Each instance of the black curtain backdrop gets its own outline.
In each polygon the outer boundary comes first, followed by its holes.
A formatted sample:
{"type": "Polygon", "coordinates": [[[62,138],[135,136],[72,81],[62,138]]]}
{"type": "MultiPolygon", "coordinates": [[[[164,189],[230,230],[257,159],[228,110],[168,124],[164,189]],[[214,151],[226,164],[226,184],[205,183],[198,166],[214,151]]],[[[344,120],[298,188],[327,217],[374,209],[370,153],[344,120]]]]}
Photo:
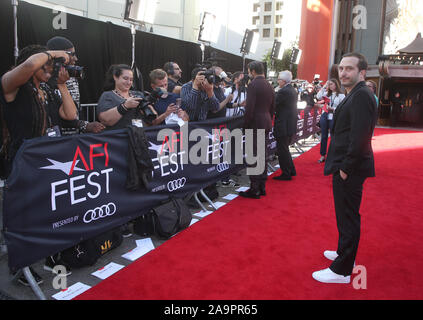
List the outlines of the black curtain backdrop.
{"type": "MultiPolygon", "coordinates": [[[[73,15],[67,13],[67,29],[56,30],[53,26],[53,20],[58,14],[49,9],[24,2],[19,2],[18,11],[18,36],[20,49],[31,44],[39,44],[44,45],[52,36],[63,36],[74,42],[79,60],[78,65],[86,67],[86,78],[80,82],[81,103],[96,103],[103,91],[104,76],[110,65],[119,63],[132,64],[132,38],[130,29],[112,24],[73,15]]],[[[136,65],[142,73],[145,91],[151,89],[148,76],[151,70],[162,67],[166,62],[171,61],[177,62],[183,71],[183,82],[189,82],[191,71],[197,63],[201,63],[201,50],[198,44],[170,38],[151,33],[136,31],[136,65]]],[[[13,9],[10,1],[1,0],[0,5],[0,36],[2,47],[0,54],[0,74],[6,73],[14,64],[13,50],[14,45],[13,32],[13,9]]],[[[242,57],[210,47],[206,47],[205,59],[209,58],[212,52],[216,52],[218,58],[223,60],[218,63],[228,72],[242,71],[242,57]]],[[[252,60],[246,59],[247,64],[252,60]]]]}

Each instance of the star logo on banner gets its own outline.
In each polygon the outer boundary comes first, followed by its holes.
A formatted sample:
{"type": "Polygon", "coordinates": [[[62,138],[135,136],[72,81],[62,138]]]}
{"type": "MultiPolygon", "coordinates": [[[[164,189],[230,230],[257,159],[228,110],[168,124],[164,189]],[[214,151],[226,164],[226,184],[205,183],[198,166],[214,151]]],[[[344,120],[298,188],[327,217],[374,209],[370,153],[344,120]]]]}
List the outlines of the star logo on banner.
{"type": "Polygon", "coordinates": [[[215,139],[215,135],[213,134],[208,133],[208,135],[207,136],[203,136],[205,137],[212,141],[213,143],[215,139]]]}
{"type": "MultiPolygon", "coordinates": [[[[63,172],[67,175],[69,175],[70,172],[72,167],[73,161],[63,163],[61,162],[49,159],[46,159],[53,165],[40,168],[40,169],[47,170],[59,170],[63,172]]],[[[75,164],[75,166],[74,170],[77,171],[86,171],[83,169],[81,169],[77,167],[79,160],[77,160],[75,164]]]]}
{"type": "Polygon", "coordinates": [[[164,149],[163,151],[166,152],[168,151],[166,145],[162,146],[163,145],[157,145],[150,142],[149,143],[150,145],[149,150],[155,151],[159,154],[161,154],[162,153],[162,148],[164,149]]]}

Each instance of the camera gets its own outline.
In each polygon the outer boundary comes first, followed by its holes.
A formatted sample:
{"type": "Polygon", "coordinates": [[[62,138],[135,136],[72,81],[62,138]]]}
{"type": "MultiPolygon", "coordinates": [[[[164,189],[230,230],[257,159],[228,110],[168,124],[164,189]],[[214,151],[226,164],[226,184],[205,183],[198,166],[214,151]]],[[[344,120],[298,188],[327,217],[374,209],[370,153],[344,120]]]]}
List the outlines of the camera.
{"type": "Polygon", "coordinates": [[[65,59],[61,57],[62,58],[55,58],[53,61],[53,72],[52,77],[53,77],[57,79],[59,73],[62,66],[68,71],[69,75],[71,78],[84,79],[85,76],[84,72],[84,68],[79,66],[65,65],[65,63],[64,65],[65,59]]]}
{"type": "Polygon", "coordinates": [[[64,67],[68,72],[70,77],[80,79],[84,79],[85,75],[84,71],[84,67],[78,66],[65,65],[64,67]]]}
{"type": "Polygon", "coordinates": [[[159,98],[163,96],[166,93],[160,88],[156,88],[150,93],[148,92],[144,92],[144,97],[138,97],[143,99],[142,100],[137,108],[138,113],[139,112],[146,123],[151,124],[157,117],[157,115],[147,106],[151,105],[154,106],[159,98]]]}
{"type": "Polygon", "coordinates": [[[210,84],[217,84],[221,82],[223,80],[218,76],[216,76],[214,70],[207,70],[199,73],[200,75],[204,75],[207,80],[209,83],[210,84]]]}

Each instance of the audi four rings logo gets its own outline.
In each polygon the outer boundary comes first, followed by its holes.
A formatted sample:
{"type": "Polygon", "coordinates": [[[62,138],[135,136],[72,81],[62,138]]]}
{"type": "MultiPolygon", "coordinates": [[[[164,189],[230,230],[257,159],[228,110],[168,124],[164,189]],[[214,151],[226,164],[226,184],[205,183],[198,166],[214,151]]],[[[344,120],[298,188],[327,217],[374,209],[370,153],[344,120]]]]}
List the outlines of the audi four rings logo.
{"type": "Polygon", "coordinates": [[[169,192],[173,192],[183,188],[185,185],[187,181],[186,177],[171,181],[170,181],[167,186],[169,192]]]}
{"type": "Polygon", "coordinates": [[[229,170],[229,166],[228,162],[224,162],[219,164],[215,167],[217,167],[217,171],[220,173],[225,172],[223,171],[229,170]]]}
{"type": "Polygon", "coordinates": [[[105,218],[114,215],[116,212],[117,206],[113,203],[109,203],[109,204],[90,210],[89,210],[85,213],[83,221],[87,224],[97,220],[105,218]]]}

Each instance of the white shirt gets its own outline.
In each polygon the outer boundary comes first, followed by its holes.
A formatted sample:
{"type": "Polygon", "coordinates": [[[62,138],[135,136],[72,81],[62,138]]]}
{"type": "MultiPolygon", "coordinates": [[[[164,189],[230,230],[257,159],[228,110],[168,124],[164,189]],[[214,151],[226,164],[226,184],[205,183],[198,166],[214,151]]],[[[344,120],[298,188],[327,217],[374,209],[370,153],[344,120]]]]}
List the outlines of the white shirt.
{"type": "MultiPolygon", "coordinates": [[[[233,108],[227,108],[226,117],[231,117],[241,115],[245,113],[245,108],[240,106],[239,107],[233,108]]],[[[231,102],[232,103],[236,103],[240,104],[246,100],[246,92],[242,92],[238,101],[238,96],[239,94],[237,88],[233,93],[233,98],[231,102]]],[[[232,87],[228,87],[230,88],[226,88],[224,93],[225,97],[230,96],[228,95],[232,93],[232,87]]]]}
{"type": "MultiPolygon", "coordinates": [[[[333,93],[330,97],[329,96],[330,102],[329,107],[333,108],[333,113],[329,113],[328,115],[328,119],[331,120],[333,119],[333,115],[335,111],[338,106],[343,100],[345,97],[345,95],[340,93],[340,94],[333,93]]],[[[316,97],[317,97],[317,100],[319,100],[323,99],[324,96],[327,96],[327,91],[323,89],[321,89],[318,93],[316,97]]]]}

